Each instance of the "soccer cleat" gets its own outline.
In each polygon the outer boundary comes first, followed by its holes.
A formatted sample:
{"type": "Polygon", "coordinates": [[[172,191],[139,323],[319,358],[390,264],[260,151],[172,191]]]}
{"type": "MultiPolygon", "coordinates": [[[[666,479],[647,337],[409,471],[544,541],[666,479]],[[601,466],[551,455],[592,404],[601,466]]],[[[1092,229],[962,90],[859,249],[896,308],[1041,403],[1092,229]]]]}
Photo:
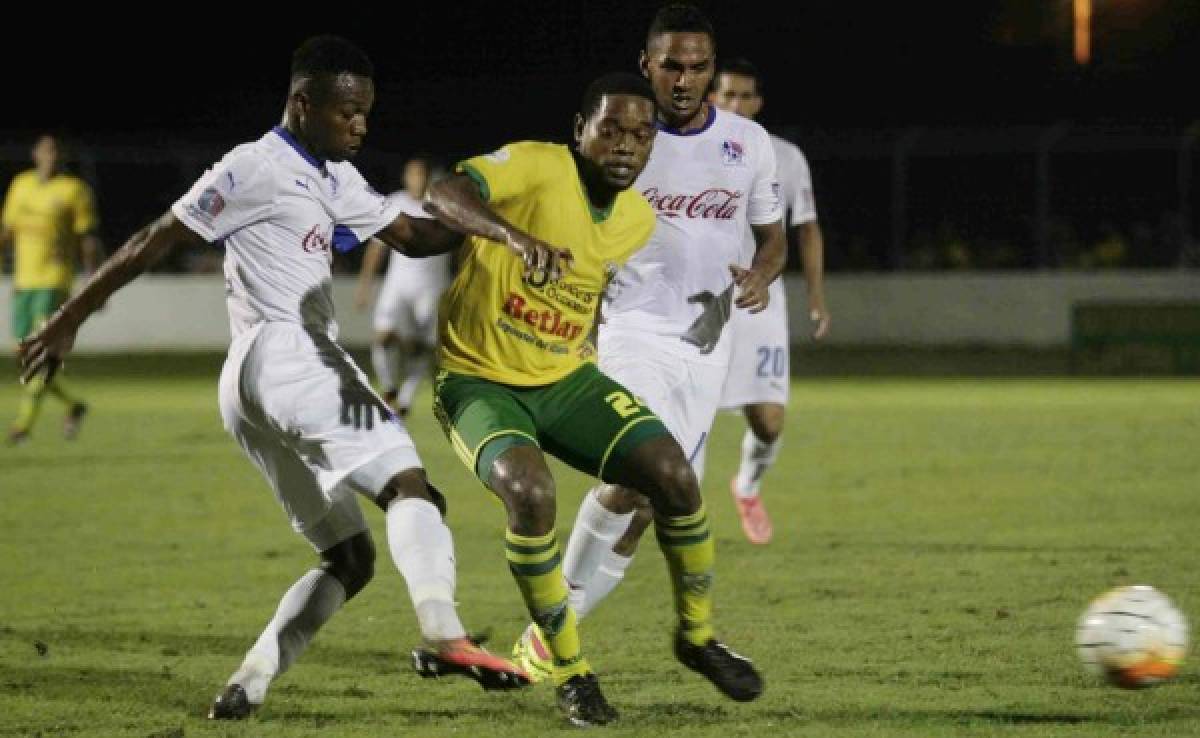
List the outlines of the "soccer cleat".
{"type": "Polygon", "coordinates": [[[425,648],[415,649],[412,653],[413,665],[418,674],[425,678],[438,678],[449,675],[459,675],[475,680],[485,690],[504,690],[517,689],[529,685],[530,681],[525,672],[511,662],[493,655],[468,638],[462,638],[445,644],[439,649],[425,648]]]}
{"type": "Polygon", "coordinates": [[[583,728],[604,725],[615,721],[618,717],[618,713],[607,701],[601,691],[596,675],[592,673],[581,675],[575,675],[556,688],[557,699],[559,706],[573,725],[583,728]]]}
{"type": "Polygon", "coordinates": [[[22,445],[30,440],[30,435],[29,431],[14,428],[9,430],[6,439],[6,444],[10,447],[14,447],[22,445]]]}
{"type": "Polygon", "coordinates": [[[730,481],[730,486],[736,505],[741,522],[742,528],[747,538],[751,543],[761,545],[768,543],[771,539],[773,532],[773,527],[761,498],[757,496],[747,498],[739,495],[736,478],[730,481]]]}
{"type": "Polygon", "coordinates": [[[540,630],[536,624],[530,623],[514,645],[512,651],[513,662],[525,672],[531,683],[538,683],[550,677],[553,671],[553,657],[543,640],[540,630]]]}
{"type": "Polygon", "coordinates": [[[86,404],[80,402],[72,405],[64,421],[63,432],[64,438],[68,440],[74,440],[78,435],[82,421],[89,409],[86,404]]]}
{"type": "Polygon", "coordinates": [[[208,718],[214,720],[240,720],[249,717],[259,706],[250,702],[243,687],[238,684],[228,684],[216,698],[208,714],[208,718]]]}
{"type": "Polygon", "coordinates": [[[687,641],[681,633],[677,633],[675,643],[675,655],[682,664],[706,677],[724,694],[734,700],[742,702],[754,700],[763,693],[763,681],[750,660],[734,652],[717,640],[711,638],[703,645],[699,646],[687,641]]]}

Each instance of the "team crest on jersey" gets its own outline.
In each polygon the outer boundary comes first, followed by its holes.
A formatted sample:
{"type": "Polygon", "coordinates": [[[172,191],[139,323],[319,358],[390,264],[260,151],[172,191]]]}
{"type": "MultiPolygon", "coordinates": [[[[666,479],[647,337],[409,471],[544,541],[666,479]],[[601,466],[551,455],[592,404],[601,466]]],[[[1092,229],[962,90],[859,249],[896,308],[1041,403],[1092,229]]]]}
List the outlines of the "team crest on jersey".
{"type": "Polygon", "coordinates": [[[203,212],[207,214],[211,217],[216,217],[221,213],[225,206],[225,200],[216,188],[209,187],[202,192],[197,202],[197,207],[203,212]]]}
{"type": "Polygon", "coordinates": [[[722,143],[722,153],[723,163],[728,166],[742,166],[745,162],[745,150],[742,144],[736,140],[728,139],[722,143]]]}

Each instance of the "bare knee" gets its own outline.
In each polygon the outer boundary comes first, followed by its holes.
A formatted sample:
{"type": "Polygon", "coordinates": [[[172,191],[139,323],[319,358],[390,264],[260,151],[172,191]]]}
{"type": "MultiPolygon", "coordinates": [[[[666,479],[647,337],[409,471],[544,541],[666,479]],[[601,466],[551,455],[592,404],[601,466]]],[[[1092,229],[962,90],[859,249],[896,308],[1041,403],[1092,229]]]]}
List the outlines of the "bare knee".
{"type": "Polygon", "coordinates": [[[341,542],[321,553],[321,568],[339,581],[345,589],[347,599],[352,598],[368,584],[374,575],[375,549],[369,533],[363,532],[341,542]]]}
{"type": "Polygon", "coordinates": [[[785,407],[780,404],[768,403],[770,404],[758,404],[745,406],[744,413],[749,427],[754,436],[762,443],[767,444],[774,443],[781,435],[784,429],[785,407]]]}
{"type": "Polygon", "coordinates": [[[394,475],[380,492],[374,498],[375,503],[385,512],[393,501],[405,499],[423,499],[433,504],[445,518],[447,511],[447,504],[444,495],[427,480],[424,470],[420,468],[411,468],[394,475]]]}
{"type": "Polygon", "coordinates": [[[554,480],[544,464],[506,463],[502,456],[493,466],[488,484],[504,503],[508,512],[508,523],[510,530],[519,535],[543,535],[553,530],[556,513],[556,492],[554,480]]]}

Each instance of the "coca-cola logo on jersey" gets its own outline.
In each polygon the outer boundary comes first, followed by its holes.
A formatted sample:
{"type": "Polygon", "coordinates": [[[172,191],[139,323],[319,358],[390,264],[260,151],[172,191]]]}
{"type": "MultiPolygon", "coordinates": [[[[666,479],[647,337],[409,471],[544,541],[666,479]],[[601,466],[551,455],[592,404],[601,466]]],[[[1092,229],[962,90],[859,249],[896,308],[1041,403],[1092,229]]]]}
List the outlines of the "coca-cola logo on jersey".
{"type": "Polygon", "coordinates": [[[669,218],[684,217],[695,219],[731,220],[735,218],[744,192],[712,187],[697,194],[684,194],[662,193],[655,186],[646,190],[643,194],[652,207],[662,215],[669,218]]]}
{"type": "Polygon", "coordinates": [[[324,235],[321,225],[314,225],[306,234],[303,239],[302,244],[303,250],[308,253],[329,252],[331,247],[329,239],[324,235]]]}

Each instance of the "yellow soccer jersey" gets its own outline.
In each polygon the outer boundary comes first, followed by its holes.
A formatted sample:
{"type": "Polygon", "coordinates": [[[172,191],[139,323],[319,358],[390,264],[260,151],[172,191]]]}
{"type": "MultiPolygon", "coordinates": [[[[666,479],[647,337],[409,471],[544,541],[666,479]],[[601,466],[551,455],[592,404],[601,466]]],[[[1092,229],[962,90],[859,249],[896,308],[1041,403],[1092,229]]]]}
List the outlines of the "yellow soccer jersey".
{"type": "Polygon", "coordinates": [[[566,146],[536,142],[513,143],[493,153],[463,161],[456,169],[476,180],[487,203],[497,214],[528,234],[572,253],[574,261],[560,280],[537,286],[523,280],[523,262],[502,244],[477,237],[468,238],[460,271],[441,301],[439,360],[443,369],[516,386],[540,386],[558,381],[583,364],[580,349],[595,322],[598,301],[611,276],[647,241],[655,228],[655,216],[645,199],[632,189],[621,192],[607,213],[596,210],[587,198],[572,153],[566,146]]]}
{"type": "Polygon", "coordinates": [[[73,280],[75,261],[81,237],[97,228],[97,219],[93,196],[90,187],[79,178],[68,174],[58,174],[43,183],[33,169],[17,175],[13,180],[4,202],[2,223],[12,231],[15,249],[14,260],[14,288],[19,289],[69,289],[73,280]]]}

